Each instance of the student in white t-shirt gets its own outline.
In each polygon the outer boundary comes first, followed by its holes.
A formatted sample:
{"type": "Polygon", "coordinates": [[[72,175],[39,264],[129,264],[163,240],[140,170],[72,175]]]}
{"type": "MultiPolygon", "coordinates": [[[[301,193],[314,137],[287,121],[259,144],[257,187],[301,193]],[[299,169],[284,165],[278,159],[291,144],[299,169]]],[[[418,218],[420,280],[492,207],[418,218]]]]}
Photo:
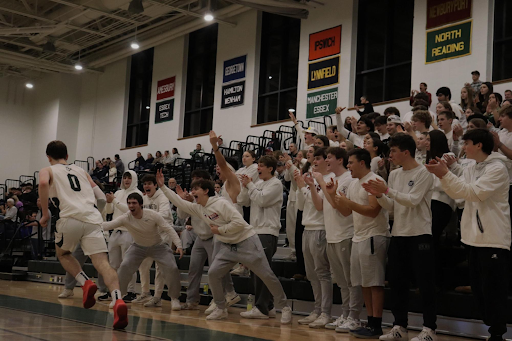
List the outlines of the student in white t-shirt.
{"type": "Polygon", "coordinates": [[[363,303],[362,291],[360,286],[352,286],[350,272],[351,265],[350,261],[354,228],[352,215],[344,216],[337,210],[334,198],[337,190],[345,193],[353,179],[346,167],[348,160],[347,153],[344,149],[337,147],[327,148],[327,170],[335,175],[327,184],[320,173],[313,173],[315,179],[320,186],[322,190],[318,195],[312,195],[315,206],[318,210],[323,212],[325,225],[327,245],[327,254],[334,278],[341,290],[342,303],[342,315],[334,322],[326,325],[326,329],[334,329],[339,332],[348,332],[361,326],[359,318],[363,303]],[[330,195],[327,190],[327,185],[331,188],[334,195],[330,195]]]}
{"type": "Polygon", "coordinates": [[[436,310],[434,258],[432,247],[432,225],[431,202],[433,187],[433,178],[423,165],[419,165],[415,159],[416,144],[411,136],[403,133],[397,133],[389,141],[390,153],[389,158],[393,163],[402,167],[394,170],[389,174],[388,184],[381,180],[371,180],[363,186],[369,193],[376,196],[379,203],[385,209],[394,213],[394,221],[388,255],[388,276],[392,297],[392,312],[395,319],[393,329],[387,334],[380,336],[381,340],[390,341],[407,339],[408,311],[408,300],[411,269],[414,274],[421,293],[423,316],[423,329],[418,336],[410,341],[436,341],[436,310]]]}
{"type": "Polygon", "coordinates": [[[383,179],[370,171],[370,153],[366,150],[359,149],[349,152],[348,167],[354,179],[345,192],[339,190],[335,198],[338,210],[345,216],[353,214],[354,224],[354,236],[352,240],[351,263],[351,279],[353,285],[362,285],[368,317],[368,327],[351,332],[351,335],[360,338],[375,338],[383,334],[381,326],[384,300],[384,286],[387,248],[389,243],[389,235],[388,212],[380,206],[376,198],[365,191],[362,184],[370,180],[378,179],[384,183],[383,179]]]}

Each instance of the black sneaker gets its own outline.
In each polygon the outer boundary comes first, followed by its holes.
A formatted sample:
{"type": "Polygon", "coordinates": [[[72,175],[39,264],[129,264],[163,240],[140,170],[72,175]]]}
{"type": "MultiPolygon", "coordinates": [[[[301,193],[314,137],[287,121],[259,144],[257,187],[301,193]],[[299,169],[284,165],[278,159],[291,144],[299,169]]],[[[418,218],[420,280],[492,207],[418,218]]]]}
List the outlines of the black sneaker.
{"type": "Polygon", "coordinates": [[[104,294],[97,297],[98,301],[106,301],[111,300],[111,296],[108,292],[104,294]]]}
{"type": "Polygon", "coordinates": [[[380,336],[384,334],[381,328],[379,329],[375,329],[371,327],[365,327],[367,328],[362,328],[352,331],[350,331],[350,335],[351,335],[357,338],[375,339],[379,339],[380,336]]]}
{"type": "Polygon", "coordinates": [[[131,303],[135,298],[136,300],[137,296],[136,294],[132,292],[129,292],[122,298],[125,303],[131,303]]]}

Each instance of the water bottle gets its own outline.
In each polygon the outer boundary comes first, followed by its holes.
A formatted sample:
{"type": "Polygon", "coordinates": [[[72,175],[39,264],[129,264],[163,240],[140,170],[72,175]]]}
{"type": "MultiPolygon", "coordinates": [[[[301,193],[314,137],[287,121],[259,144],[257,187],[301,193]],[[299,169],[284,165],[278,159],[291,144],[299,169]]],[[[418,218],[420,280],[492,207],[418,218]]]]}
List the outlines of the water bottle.
{"type": "Polygon", "coordinates": [[[203,293],[204,295],[208,295],[209,293],[209,288],[208,284],[205,284],[203,287],[203,293]]]}
{"type": "Polygon", "coordinates": [[[253,307],[254,299],[253,295],[251,294],[249,294],[247,301],[247,311],[251,311],[253,307]]]}

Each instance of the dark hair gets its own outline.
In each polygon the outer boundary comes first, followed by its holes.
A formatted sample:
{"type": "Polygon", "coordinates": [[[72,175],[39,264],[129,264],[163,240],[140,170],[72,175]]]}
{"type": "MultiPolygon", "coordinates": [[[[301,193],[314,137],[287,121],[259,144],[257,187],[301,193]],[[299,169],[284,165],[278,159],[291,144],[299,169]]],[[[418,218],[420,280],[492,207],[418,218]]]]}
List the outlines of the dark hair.
{"type": "Polygon", "coordinates": [[[326,149],[326,154],[332,154],[337,160],[342,159],[343,159],[343,165],[346,169],[348,162],[347,152],[345,149],[338,147],[330,147],[326,149]]]}
{"type": "Polygon", "coordinates": [[[400,151],[409,151],[411,157],[413,158],[415,157],[416,145],[415,141],[412,136],[409,135],[404,133],[397,133],[391,137],[388,144],[389,147],[398,147],[400,151]]]}
{"type": "Polygon", "coordinates": [[[162,157],[162,155],[161,151],[157,151],[155,155],[155,156],[160,157],[162,157]]]}
{"type": "MultiPolygon", "coordinates": [[[[414,104],[418,104],[414,106],[411,110],[413,112],[421,110],[426,111],[428,111],[428,107],[427,103],[426,105],[414,103],[414,104]]],[[[423,102],[422,100],[421,102],[423,102]]]]}
{"type": "Polygon", "coordinates": [[[271,175],[275,175],[274,174],[277,168],[277,162],[278,162],[276,158],[272,156],[266,155],[259,158],[258,163],[264,165],[265,167],[272,168],[271,175]]]}
{"type": "Polygon", "coordinates": [[[326,154],[327,148],[325,147],[321,147],[316,150],[315,149],[314,157],[320,156],[324,158],[325,160],[327,157],[327,152],[326,154]]]}
{"type": "Polygon", "coordinates": [[[469,108],[473,108],[475,107],[474,98],[474,94],[473,90],[471,86],[464,86],[463,89],[466,89],[467,93],[467,99],[465,100],[461,98],[461,107],[465,109],[469,108]]]}
{"type": "Polygon", "coordinates": [[[497,103],[498,101],[498,106],[502,106],[501,105],[503,101],[503,98],[501,94],[496,92],[491,93],[494,94],[496,98],[497,103]]]}
{"type": "Polygon", "coordinates": [[[441,131],[437,130],[433,130],[428,133],[430,137],[430,149],[427,153],[427,162],[437,157],[442,158],[443,154],[451,152],[448,145],[448,141],[445,134],[441,131]]]}
{"type": "Polygon", "coordinates": [[[374,126],[379,125],[379,126],[382,125],[387,125],[387,117],[385,116],[380,116],[376,118],[374,122],[374,126]]]}
{"type": "Polygon", "coordinates": [[[333,132],[338,130],[337,125],[331,125],[327,127],[329,128],[327,129],[331,129],[333,132]]]}
{"type": "Polygon", "coordinates": [[[346,117],[344,121],[344,128],[352,132],[352,126],[349,121],[346,120],[350,119],[350,117],[346,117]]]}
{"type": "Polygon", "coordinates": [[[120,158],[119,154],[115,154],[115,158],[120,158]]]}
{"type": "Polygon", "coordinates": [[[204,190],[208,190],[208,196],[211,197],[215,196],[216,192],[214,186],[215,186],[214,182],[210,180],[200,179],[199,180],[193,181],[191,184],[190,188],[192,189],[196,188],[200,188],[204,190]]]}
{"type": "Polygon", "coordinates": [[[480,92],[478,93],[479,99],[480,103],[481,101],[481,106],[482,110],[485,110],[488,104],[489,96],[494,92],[493,89],[493,84],[490,82],[484,82],[481,84],[485,84],[488,88],[488,92],[484,95],[480,92]]]}
{"type": "Polygon", "coordinates": [[[125,178],[130,178],[130,179],[132,178],[132,174],[128,171],[125,171],[123,174],[122,178],[124,179],[125,178]]]}
{"type": "Polygon", "coordinates": [[[227,158],[225,158],[226,162],[229,164],[236,170],[238,169],[238,161],[236,159],[229,157],[227,158]]]}
{"type": "Polygon", "coordinates": [[[143,198],[140,194],[136,192],[132,192],[132,193],[128,195],[127,199],[127,203],[130,199],[136,199],[140,206],[144,205],[143,204],[143,198]]]}
{"type": "Polygon", "coordinates": [[[465,141],[470,140],[475,144],[482,143],[482,150],[485,154],[490,155],[494,148],[494,141],[493,136],[488,130],[482,129],[472,129],[474,130],[469,130],[463,135],[462,139],[465,141]]]}
{"type": "Polygon", "coordinates": [[[372,131],[373,132],[368,132],[368,136],[369,134],[371,138],[376,138],[380,140],[380,136],[379,134],[372,131]]]}
{"type": "Polygon", "coordinates": [[[207,180],[211,180],[211,176],[209,172],[207,170],[201,169],[195,169],[195,170],[191,172],[191,178],[198,178],[207,180]]]}
{"type": "Polygon", "coordinates": [[[180,154],[179,153],[177,148],[172,148],[174,154],[174,150],[176,154],[180,154]]]}
{"type": "Polygon", "coordinates": [[[359,161],[357,162],[364,161],[365,165],[367,169],[370,169],[371,160],[371,156],[369,152],[365,149],[354,149],[348,153],[348,157],[353,156],[359,161]]]}
{"type": "Polygon", "coordinates": [[[419,101],[424,101],[427,105],[427,107],[429,102],[430,102],[429,96],[425,93],[421,92],[418,92],[414,97],[413,105],[417,105],[416,102],[419,101]]]}
{"type": "Polygon", "coordinates": [[[510,118],[512,118],[512,106],[508,106],[503,108],[499,111],[499,115],[501,116],[505,116],[505,115],[509,117],[510,118]]]}
{"type": "Polygon", "coordinates": [[[56,140],[49,142],[46,149],[46,155],[52,158],[53,160],[66,159],[66,158],[68,154],[67,149],[67,147],[62,141],[56,140]]]}
{"type": "Polygon", "coordinates": [[[150,174],[148,174],[143,177],[141,181],[142,183],[143,184],[147,182],[151,182],[155,185],[157,185],[156,177],[154,175],[150,174]]]}
{"type": "Polygon", "coordinates": [[[449,110],[445,110],[441,112],[437,115],[439,116],[440,115],[445,115],[447,119],[452,119],[452,121],[455,117],[455,115],[453,111],[449,110]]]}
{"type": "Polygon", "coordinates": [[[426,89],[427,87],[428,89],[427,83],[423,82],[421,82],[420,85],[424,85],[426,89]]]}
{"type": "Polygon", "coordinates": [[[432,117],[428,111],[424,110],[417,110],[419,111],[415,111],[412,117],[412,120],[416,120],[421,122],[424,123],[424,124],[427,129],[431,127],[430,126],[432,122],[432,117]]]}
{"type": "Polygon", "coordinates": [[[480,113],[474,113],[467,118],[467,120],[468,124],[471,120],[476,119],[482,119],[487,125],[488,121],[488,118],[484,115],[480,113]]]}
{"type": "Polygon", "coordinates": [[[486,121],[480,118],[472,118],[469,123],[472,123],[475,127],[475,128],[488,130],[486,121]]]}
{"type": "Polygon", "coordinates": [[[365,117],[366,115],[362,117],[358,120],[358,122],[362,121],[369,129],[369,131],[374,131],[374,123],[369,118],[365,117]]]}
{"type": "Polygon", "coordinates": [[[323,142],[324,146],[324,147],[328,147],[330,146],[329,139],[324,135],[317,135],[313,138],[321,140],[323,142]]]}
{"type": "Polygon", "coordinates": [[[396,115],[400,117],[400,111],[395,107],[389,107],[384,110],[384,116],[387,116],[387,114],[396,115]]]}
{"type": "Polygon", "coordinates": [[[376,112],[372,112],[374,113],[369,113],[363,116],[370,120],[374,121],[376,118],[381,116],[380,113],[376,112]]]}
{"type": "Polygon", "coordinates": [[[244,154],[246,152],[250,154],[253,159],[254,157],[254,164],[256,161],[256,152],[255,154],[254,150],[246,150],[245,152],[244,150],[244,154]]]}
{"type": "Polygon", "coordinates": [[[374,147],[377,147],[377,154],[378,156],[382,156],[386,154],[387,150],[387,146],[379,139],[381,138],[373,137],[372,138],[372,142],[374,147]]]}
{"type": "Polygon", "coordinates": [[[444,110],[448,110],[452,111],[452,107],[450,103],[446,101],[442,101],[438,103],[440,104],[446,109],[444,110]]]}
{"type": "Polygon", "coordinates": [[[451,99],[451,90],[447,87],[440,87],[436,92],[436,96],[443,95],[444,95],[450,99],[451,99]]]}

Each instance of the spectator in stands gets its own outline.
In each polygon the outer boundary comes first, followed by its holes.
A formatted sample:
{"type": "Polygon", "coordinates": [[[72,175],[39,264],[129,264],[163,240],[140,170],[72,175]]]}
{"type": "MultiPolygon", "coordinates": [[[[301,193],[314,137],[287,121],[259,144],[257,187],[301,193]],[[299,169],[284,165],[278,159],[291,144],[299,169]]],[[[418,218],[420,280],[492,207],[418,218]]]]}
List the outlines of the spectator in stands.
{"type": "Polygon", "coordinates": [[[163,157],[163,161],[162,163],[166,164],[170,163],[171,157],[169,150],[165,150],[164,153],[163,157]]]}
{"type": "Polygon", "coordinates": [[[400,117],[400,111],[395,107],[387,107],[384,111],[384,116],[388,117],[392,115],[396,115],[396,116],[400,117]]]}
{"type": "Polygon", "coordinates": [[[147,154],[146,163],[146,167],[148,167],[153,164],[153,162],[155,159],[152,154],[153,153],[149,153],[147,154]]]}
{"type": "MultiPolygon", "coordinates": [[[[41,201],[38,197],[37,202],[37,211],[33,213],[35,213],[34,219],[27,226],[32,226],[32,232],[31,241],[32,245],[33,257],[36,258],[36,256],[41,255],[43,251],[39,246],[43,246],[38,243],[39,239],[38,230],[40,224],[38,223],[42,216],[42,212],[41,201]]],[[[50,210],[48,210],[48,214],[49,218],[47,225],[47,227],[41,227],[42,234],[41,237],[42,240],[47,240],[51,239],[51,235],[52,217],[50,210]]]]}
{"type": "MultiPolygon", "coordinates": [[[[352,117],[352,123],[357,122],[356,129],[356,134],[353,133],[344,128],[341,129],[340,132],[342,136],[350,141],[356,146],[363,149],[364,140],[364,136],[369,132],[374,132],[374,125],[372,121],[363,116],[358,120],[354,117],[352,117]]],[[[336,110],[336,119],[339,127],[341,125],[341,112],[346,108],[338,107],[336,110]]]]}
{"type": "Polygon", "coordinates": [[[16,223],[18,210],[15,205],[15,200],[12,198],[8,198],[6,204],[7,202],[7,207],[1,206],[0,207],[0,220],[4,220],[8,221],[9,220],[16,223]]]}
{"type": "Polygon", "coordinates": [[[146,162],[145,160],[142,156],[140,152],[137,152],[137,158],[135,160],[135,168],[138,169],[142,169],[144,166],[146,162]]]}
{"type": "Polygon", "coordinates": [[[411,125],[412,129],[416,132],[414,136],[419,136],[421,133],[430,131],[429,130],[432,122],[432,118],[429,112],[425,110],[419,110],[415,111],[411,120],[411,125]]]}
{"type": "Polygon", "coordinates": [[[177,183],[176,179],[174,178],[169,178],[168,182],[168,186],[170,190],[176,191],[177,183]]]}
{"type": "Polygon", "coordinates": [[[373,113],[374,111],[373,107],[369,100],[368,101],[367,96],[362,96],[360,99],[360,105],[356,104],[355,107],[358,112],[361,116],[366,114],[373,113]]]}
{"type": "Polygon", "coordinates": [[[387,122],[387,117],[385,116],[379,116],[379,117],[375,119],[374,123],[375,131],[379,134],[381,141],[387,140],[389,139],[389,135],[386,128],[387,122]]]}
{"type": "Polygon", "coordinates": [[[485,82],[481,84],[480,90],[475,97],[475,102],[476,106],[482,113],[486,112],[489,99],[490,96],[493,91],[493,86],[491,82],[485,82]]]}
{"type": "Polygon", "coordinates": [[[215,192],[218,193],[216,194],[220,196],[220,192],[221,192],[222,185],[218,183],[215,183],[215,192]]]}
{"type": "Polygon", "coordinates": [[[103,163],[99,161],[97,161],[96,164],[97,167],[96,168],[93,172],[92,176],[91,176],[93,180],[96,180],[101,182],[105,180],[105,178],[108,174],[108,168],[104,167],[103,163]]]}
{"type": "Polygon", "coordinates": [[[429,132],[423,132],[417,137],[416,142],[416,148],[415,159],[418,164],[422,165],[426,164],[427,152],[427,151],[429,147],[429,132]]]}
{"type": "Polygon", "coordinates": [[[431,93],[427,91],[427,84],[423,82],[421,82],[419,88],[421,90],[413,90],[411,91],[410,104],[412,106],[414,106],[415,97],[419,92],[426,94],[428,97],[428,106],[429,108],[432,102],[432,98],[431,93]]]}
{"type": "Polygon", "coordinates": [[[115,162],[111,161],[110,163],[110,167],[108,173],[108,181],[109,183],[113,183],[115,180],[115,179],[117,176],[118,171],[116,167],[115,162]]]}
{"type": "Polygon", "coordinates": [[[398,132],[402,132],[404,131],[400,117],[395,115],[392,115],[387,117],[387,123],[386,128],[388,133],[391,137],[394,135],[398,132]]]}
{"type": "Polygon", "coordinates": [[[20,211],[24,210],[21,208],[24,206],[23,202],[20,201],[18,195],[13,195],[11,198],[14,200],[15,206],[19,211],[20,211]]]}
{"type": "Polygon", "coordinates": [[[179,165],[178,161],[176,160],[180,158],[180,156],[179,152],[177,148],[172,148],[172,155],[170,159],[167,163],[173,165],[179,165]]]}
{"type": "Polygon", "coordinates": [[[371,159],[370,167],[371,171],[375,173],[376,175],[378,172],[378,164],[382,159],[381,155],[382,156],[384,153],[385,144],[377,137],[372,137],[369,139],[365,140],[364,149],[365,149],[370,153],[371,159]]]}
{"type": "Polygon", "coordinates": [[[478,94],[480,91],[482,83],[479,78],[480,78],[480,74],[479,71],[475,71],[477,70],[471,72],[472,78],[472,83],[465,83],[465,86],[470,86],[472,89],[474,94],[478,94]]]}
{"type": "Polygon", "coordinates": [[[162,155],[161,151],[157,151],[155,155],[155,157],[152,163],[153,164],[159,163],[163,164],[164,162],[164,157],[162,155]]]}
{"type": "Polygon", "coordinates": [[[456,117],[460,120],[463,116],[463,111],[461,107],[456,103],[452,99],[451,90],[447,87],[442,87],[437,90],[436,95],[438,99],[439,103],[444,101],[449,102],[456,117]]]}
{"type": "Polygon", "coordinates": [[[115,154],[115,161],[116,169],[122,174],[124,174],[125,168],[123,161],[120,158],[119,154],[115,154]]]}
{"type": "Polygon", "coordinates": [[[512,100],[512,90],[505,90],[504,95],[504,100],[512,100]]]}
{"type": "Polygon", "coordinates": [[[343,127],[349,131],[351,131],[352,132],[351,117],[346,117],[344,122],[343,127]]]}
{"type": "Polygon", "coordinates": [[[30,183],[26,183],[22,185],[22,193],[20,197],[21,201],[25,204],[31,204],[35,205],[37,201],[37,195],[33,190],[33,185],[30,183]]]}
{"type": "Polygon", "coordinates": [[[197,144],[196,147],[196,149],[191,152],[190,153],[191,157],[194,158],[199,158],[204,155],[204,150],[201,145],[202,144],[197,144]]]}
{"type": "Polygon", "coordinates": [[[499,120],[501,130],[498,132],[492,132],[494,139],[494,150],[506,156],[510,159],[512,159],[512,107],[509,106],[501,110],[499,120]]]}
{"type": "Polygon", "coordinates": [[[297,147],[295,143],[290,143],[289,148],[289,153],[292,158],[296,157],[296,156],[298,152],[298,151],[297,147]]]}
{"type": "Polygon", "coordinates": [[[294,124],[296,130],[302,143],[302,147],[304,148],[308,148],[310,146],[314,145],[314,138],[317,134],[318,136],[318,131],[312,127],[308,127],[308,129],[304,130],[300,124],[298,122],[294,114],[290,110],[289,115],[290,118],[294,124]]]}
{"type": "Polygon", "coordinates": [[[464,111],[469,108],[474,108],[475,106],[474,99],[474,95],[473,88],[469,86],[466,86],[461,89],[461,101],[460,106],[464,111]]]}
{"type": "Polygon", "coordinates": [[[328,138],[326,136],[322,135],[316,135],[315,138],[315,142],[314,142],[316,146],[321,147],[329,147],[330,143],[328,138]]]}
{"type": "Polygon", "coordinates": [[[489,95],[488,105],[487,106],[485,115],[488,119],[495,127],[499,127],[499,119],[500,117],[499,112],[501,105],[502,101],[502,97],[501,94],[497,93],[493,93],[489,95]]]}

